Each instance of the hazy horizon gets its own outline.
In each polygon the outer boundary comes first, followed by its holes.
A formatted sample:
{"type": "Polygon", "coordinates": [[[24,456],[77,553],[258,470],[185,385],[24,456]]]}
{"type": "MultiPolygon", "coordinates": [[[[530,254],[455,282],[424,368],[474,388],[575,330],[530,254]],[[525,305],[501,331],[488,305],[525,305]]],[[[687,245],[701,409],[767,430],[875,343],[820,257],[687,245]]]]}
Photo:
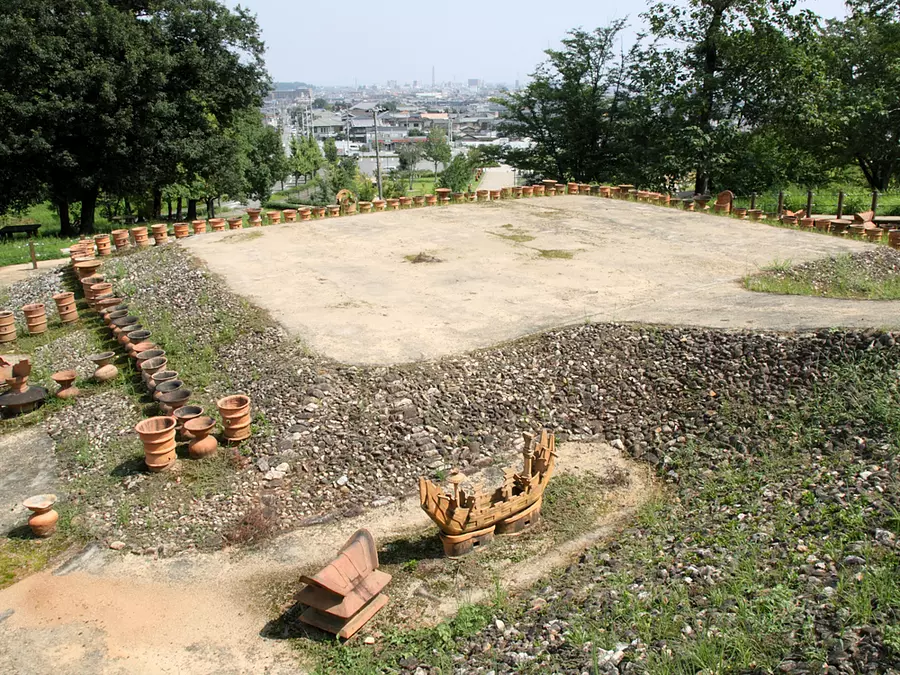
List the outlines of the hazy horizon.
{"type": "MultiPolygon", "coordinates": [[[[229,5],[241,5],[256,14],[267,47],[266,64],[274,82],[300,81],[319,86],[383,85],[389,80],[430,85],[434,65],[436,82],[461,81],[473,78],[496,83],[524,82],[544,56],[544,49],[557,46],[567,31],[579,27],[590,29],[627,17],[629,25],[622,37],[627,47],[642,25],[639,16],[649,3],[632,4],[629,13],[622,8],[629,3],[602,0],[548,9],[546,3],[500,0],[478,7],[478,11],[467,15],[450,7],[423,6],[403,15],[373,3],[347,0],[338,6],[318,1],[297,5],[280,0],[230,0],[229,5]]],[[[830,18],[843,13],[844,0],[810,0],[800,4],[830,18]]]]}

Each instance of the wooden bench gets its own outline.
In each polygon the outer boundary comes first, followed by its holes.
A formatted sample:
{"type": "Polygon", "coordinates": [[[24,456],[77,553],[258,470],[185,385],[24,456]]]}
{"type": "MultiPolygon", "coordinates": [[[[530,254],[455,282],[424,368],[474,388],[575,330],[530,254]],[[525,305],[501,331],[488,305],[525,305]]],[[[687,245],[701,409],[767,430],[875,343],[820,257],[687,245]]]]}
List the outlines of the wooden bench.
{"type": "Polygon", "coordinates": [[[12,239],[14,234],[19,233],[26,233],[29,237],[36,234],[41,225],[38,223],[32,223],[30,224],[22,224],[8,225],[0,228],[0,239],[12,239]]]}

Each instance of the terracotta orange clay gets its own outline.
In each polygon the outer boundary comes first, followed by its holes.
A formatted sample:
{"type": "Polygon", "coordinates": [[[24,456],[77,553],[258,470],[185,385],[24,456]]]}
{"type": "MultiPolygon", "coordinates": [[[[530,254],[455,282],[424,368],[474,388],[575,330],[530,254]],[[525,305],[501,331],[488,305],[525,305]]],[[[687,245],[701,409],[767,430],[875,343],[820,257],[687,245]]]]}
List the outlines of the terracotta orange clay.
{"type": "Polygon", "coordinates": [[[242,394],[237,394],[222,398],[216,403],[223,422],[223,435],[230,442],[241,442],[251,435],[250,427],[251,423],[250,406],[250,397],[242,394]]]}
{"type": "Polygon", "coordinates": [[[300,577],[307,585],[298,595],[298,601],[308,607],[300,617],[301,621],[346,639],[350,638],[388,602],[389,598],[381,592],[391,580],[391,576],[377,569],[378,565],[377,551],[374,539],[368,530],[360,529],[348,540],[335,559],[314,575],[300,577]]]}
{"type": "Polygon", "coordinates": [[[115,352],[107,351],[87,357],[91,361],[97,366],[93,376],[94,380],[101,383],[114,379],[118,374],[118,369],[112,363],[115,357],[115,352]]]}
{"type": "Polygon", "coordinates": [[[71,368],[70,370],[60,371],[55,373],[50,377],[60,386],[60,390],[56,393],[57,397],[65,399],[77,396],[81,392],[73,385],[77,377],[77,372],[71,368]]]}
{"type": "Polygon", "coordinates": [[[55,532],[57,523],[59,517],[57,512],[52,509],[58,497],[54,494],[42,494],[28,498],[21,504],[33,512],[28,521],[33,534],[37,537],[45,538],[51,535],[55,532]]]}
{"type": "Polygon", "coordinates": [[[73,292],[63,292],[53,295],[53,299],[56,304],[58,316],[61,323],[66,324],[75,322],[79,319],[73,292]]]}
{"type": "Polygon", "coordinates": [[[45,312],[45,305],[42,303],[33,303],[22,306],[22,310],[25,316],[26,323],[29,333],[33,335],[45,333],[47,326],[47,320],[45,312]]]}
{"type": "Polygon", "coordinates": [[[189,453],[192,458],[197,459],[209,456],[215,453],[218,447],[218,443],[215,437],[210,434],[215,426],[215,420],[207,416],[198,416],[186,421],[184,425],[184,431],[192,436],[188,448],[189,453]]]}
{"type": "Polygon", "coordinates": [[[0,312],[0,343],[6,343],[15,341],[17,334],[15,322],[15,314],[11,311],[5,310],[0,312]]]}
{"type": "Polygon", "coordinates": [[[167,469],[173,464],[176,458],[175,451],[175,434],[176,422],[173,417],[158,416],[143,420],[134,426],[144,446],[145,463],[150,471],[157,472],[167,469]]]}

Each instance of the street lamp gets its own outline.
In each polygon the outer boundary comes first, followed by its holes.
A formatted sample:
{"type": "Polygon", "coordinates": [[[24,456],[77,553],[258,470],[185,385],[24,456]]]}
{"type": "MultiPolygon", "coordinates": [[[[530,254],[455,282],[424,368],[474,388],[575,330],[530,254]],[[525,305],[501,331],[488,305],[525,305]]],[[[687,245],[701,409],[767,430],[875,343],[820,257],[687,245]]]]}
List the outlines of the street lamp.
{"type": "Polygon", "coordinates": [[[377,189],[379,201],[383,199],[382,192],[382,183],[380,157],[378,131],[378,114],[386,109],[376,106],[372,108],[375,132],[376,171],[377,189]]]}

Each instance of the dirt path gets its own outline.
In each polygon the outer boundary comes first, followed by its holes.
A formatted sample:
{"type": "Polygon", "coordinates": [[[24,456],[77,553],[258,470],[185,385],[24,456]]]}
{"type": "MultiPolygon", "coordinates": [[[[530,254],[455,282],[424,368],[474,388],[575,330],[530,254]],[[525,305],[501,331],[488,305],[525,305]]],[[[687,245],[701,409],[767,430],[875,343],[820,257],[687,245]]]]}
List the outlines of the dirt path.
{"type": "Polygon", "coordinates": [[[354,217],[275,226],[237,233],[216,233],[182,241],[185,246],[223,276],[232,289],[268,311],[316,352],[346,363],[386,364],[430,359],[494,345],[517,337],[587,320],[656,323],[738,329],[787,330],[839,327],[896,327],[900,322],[900,302],[860,301],[755,293],[742,289],[739,279],[776,260],[800,262],[840,253],[864,250],[872,244],[709,215],[616,200],[573,196],[564,196],[368,214],[354,217]],[[413,264],[409,259],[423,252],[439,261],[413,264]]]}
{"type": "Polygon", "coordinates": [[[499,167],[485,168],[479,188],[480,189],[496,190],[513,185],[514,173],[511,168],[504,166],[499,167]]]}
{"type": "Polygon", "coordinates": [[[66,259],[58,259],[56,260],[42,260],[38,261],[38,269],[33,269],[31,263],[10,265],[0,267],[0,289],[5,288],[17,282],[33,276],[39,275],[66,262],[66,259]]]}
{"type": "MultiPolygon", "coordinates": [[[[147,556],[123,555],[93,546],[52,572],[40,572],[0,592],[0,672],[60,675],[138,673],[298,673],[297,656],[283,640],[263,638],[260,634],[276,613],[269,590],[274,585],[295,582],[301,572],[313,571],[329,560],[354,530],[366,526],[379,541],[414,534],[433,527],[414,497],[355,518],[327,525],[309,527],[284,535],[263,550],[243,552],[225,551],[207,555],[195,554],[157,560],[147,556]]],[[[633,514],[638,505],[655,493],[647,467],[627,459],[605,444],[572,443],[560,446],[559,472],[577,473],[619,467],[631,477],[627,488],[609,497],[606,511],[593,532],[552,552],[548,559],[545,545],[541,551],[542,565],[534,565],[534,557],[496,569],[506,585],[516,588],[531,582],[535,568],[545,573],[551,565],[562,565],[597,538],[609,535],[633,514]]],[[[442,597],[433,597],[427,616],[433,622],[457,609],[463,589],[454,589],[442,597]]],[[[413,597],[413,586],[400,584],[393,592],[392,611],[400,611],[413,597]]],[[[485,595],[477,589],[464,589],[466,601],[478,600],[485,595]]]]}

